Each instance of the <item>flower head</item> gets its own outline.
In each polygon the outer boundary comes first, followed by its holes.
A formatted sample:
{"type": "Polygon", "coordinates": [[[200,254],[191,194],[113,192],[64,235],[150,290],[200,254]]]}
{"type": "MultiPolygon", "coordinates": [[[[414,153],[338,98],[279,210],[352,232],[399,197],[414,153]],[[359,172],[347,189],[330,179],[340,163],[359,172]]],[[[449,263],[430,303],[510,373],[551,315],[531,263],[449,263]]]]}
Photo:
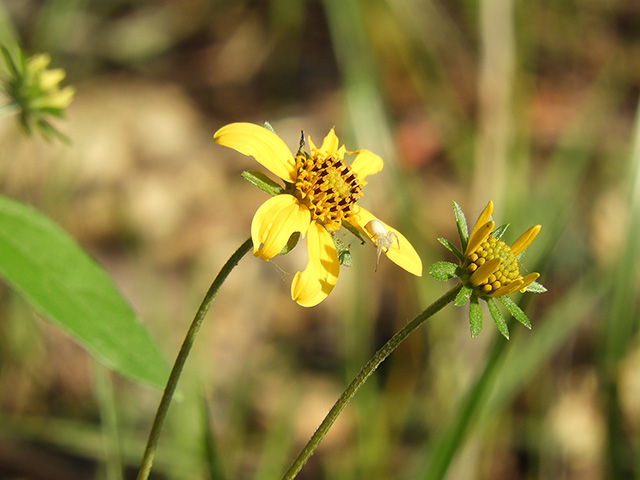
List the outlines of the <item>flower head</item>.
{"type": "Polygon", "coordinates": [[[463,284],[454,304],[460,306],[471,300],[470,314],[472,336],[479,334],[482,327],[482,314],[478,304],[478,298],[487,301],[489,310],[501,333],[508,338],[507,326],[494,300],[498,298],[515,318],[529,328],[531,326],[526,316],[518,306],[506,296],[519,291],[523,293],[528,291],[540,293],[547,290],[536,281],[540,273],[530,273],[523,277],[520,272],[520,257],[541,230],[541,225],[532,226],[510,246],[501,239],[508,225],[496,228],[495,223],[491,218],[493,211],[493,202],[490,201],[479,216],[470,234],[467,233],[466,219],[460,207],[454,201],[454,210],[462,247],[460,251],[446,239],[440,238],[440,242],[460,259],[459,266],[448,262],[438,262],[432,266],[430,272],[435,278],[443,280],[459,277],[463,284]]]}
{"type": "Polygon", "coordinates": [[[304,306],[316,306],[329,294],[337,282],[340,260],[333,233],[343,225],[351,228],[370,241],[391,260],[409,272],[421,276],[422,265],[419,257],[407,239],[399,232],[377,218],[357,203],[367,182],[365,178],[382,170],[383,162],[380,157],[367,150],[348,151],[340,144],[332,128],[319,147],[309,138],[310,153],[304,152],[304,138],[296,155],[291,153],[284,142],[271,130],[251,123],[234,123],[221,128],[214,134],[214,142],[252,157],[285,182],[285,188],[274,185],[264,189],[275,195],[259,208],[254,216],[251,227],[255,255],[267,261],[279,254],[297,234],[306,238],[308,264],[304,271],[296,273],[292,283],[291,292],[293,300],[304,306]],[[345,154],[356,155],[350,166],[345,162],[345,154]],[[391,235],[393,242],[387,241],[391,235]]]}
{"type": "Polygon", "coordinates": [[[469,276],[469,281],[478,296],[499,297],[511,294],[519,290],[524,293],[529,285],[539,277],[539,273],[532,273],[523,278],[519,270],[518,256],[527,248],[541,230],[541,225],[535,225],[529,229],[511,246],[492,235],[495,229],[495,222],[490,220],[494,204],[490,201],[479,217],[469,237],[462,266],[469,276]]]}
{"type": "Polygon", "coordinates": [[[10,103],[4,108],[18,113],[21,126],[27,134],[31,134],[34,126],[47,138],[54,136],[67,140],[65,136],[55,129],[47,119],[48,115],[62,117],[65,109],[69,106],[75,93],[74,87],[68,86],[60,89],[60,82],[66,77],[63,69],[49,69],[50,57],[45,54],[38,54],[28,58],[19,49],[16,60],[4,46],[2,51],[9,75],[3,82],[3,90],[10,99],[10,103]]]}

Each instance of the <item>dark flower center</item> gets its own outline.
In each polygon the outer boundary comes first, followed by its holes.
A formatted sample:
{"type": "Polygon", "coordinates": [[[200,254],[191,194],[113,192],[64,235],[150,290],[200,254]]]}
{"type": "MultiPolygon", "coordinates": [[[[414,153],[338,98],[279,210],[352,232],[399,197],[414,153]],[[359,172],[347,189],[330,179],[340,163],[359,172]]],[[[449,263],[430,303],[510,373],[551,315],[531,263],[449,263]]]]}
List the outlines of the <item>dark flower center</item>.
{"type": "Polygon", "coordinates": [[[327,230],[336,230],[341,226],[342,221],[353,214],[353,206],[362,196],[360,183],[357,176],[350,167],[345,165],[343,160],[332,156],[325,158],[319,155],[311,156],[301,153],[296,156],[297,168],[297,178],[295,184],[294,196],[304,205],[309,208],[312,220],[324,225],[327,230]]]}

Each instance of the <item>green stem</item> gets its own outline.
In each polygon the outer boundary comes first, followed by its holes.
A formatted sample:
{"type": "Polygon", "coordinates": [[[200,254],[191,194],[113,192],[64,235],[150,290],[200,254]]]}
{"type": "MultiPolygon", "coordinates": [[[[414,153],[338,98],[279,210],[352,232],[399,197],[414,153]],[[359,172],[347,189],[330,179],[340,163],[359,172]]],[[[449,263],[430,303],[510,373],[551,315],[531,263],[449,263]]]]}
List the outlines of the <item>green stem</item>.
{"type": "Polygon", "coordinates": [[[384,346],[380,348],[361,370],[336,402],[303,449],[282,478],[282,480],[293,480],[314,452],[330,428],[345,407],[368,378],[377,368],[399,345],[410,334],[420,326],[428,319],[454,300],[463,285],[458,284],[433,303],[411,321],[401,330],[394,335],[384,346]]]}
{"type": "Polygon", "coordinates": [[[153,423],[137,477],[137,480],[146,480],[149,476],[162,427],[184,366],[204,318],[218,291],[230,273],[240,260],[252,248],[252,242],[250,237],[244,242],[228,260],[217,275],[206,294],[190,326],[171,372],[153,423]]]}

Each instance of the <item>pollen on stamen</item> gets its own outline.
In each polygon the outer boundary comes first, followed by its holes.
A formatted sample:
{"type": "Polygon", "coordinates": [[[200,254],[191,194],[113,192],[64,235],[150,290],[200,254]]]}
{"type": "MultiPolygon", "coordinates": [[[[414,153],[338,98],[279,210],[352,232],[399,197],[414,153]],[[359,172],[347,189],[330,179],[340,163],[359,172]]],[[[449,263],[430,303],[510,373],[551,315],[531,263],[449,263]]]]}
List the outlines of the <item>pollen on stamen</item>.
{"type": "Polygon", "coordinates": [[[295,186],[294,194],[298,200],[309,208],[313,220],[323,225],[329,230],[337,230],[344,219],[352,214],[353,206],[362,195],[361,191],[362,187],[358,180],[357,176],[350,167],[345,165],[342,159],[330,156],[326,158],[319,156],[309,158],[299,154],[296,158],[298,169],[297,179],[295,186]]]}

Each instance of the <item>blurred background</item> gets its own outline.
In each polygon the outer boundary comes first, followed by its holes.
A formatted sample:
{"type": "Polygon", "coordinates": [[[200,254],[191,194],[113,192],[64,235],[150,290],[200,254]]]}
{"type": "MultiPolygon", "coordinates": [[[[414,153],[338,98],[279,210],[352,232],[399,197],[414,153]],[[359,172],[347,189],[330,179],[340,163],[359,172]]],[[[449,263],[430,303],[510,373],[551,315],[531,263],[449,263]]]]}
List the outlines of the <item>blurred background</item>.
{"type": "MultiPolygon", "coordinates": [[[[449,306],[411,336],[379,369],[344,412],[301,474],[300,479],[640,479],[640,346],[638,342],[638,252],[640,225],[640,134],[635,133],[640,75],[640,3],[599,0],[466,0],[451,2],[440,0],[211,0],[3,0],[0,4],[0,43],[23,46],[28,55],[46,52],[78,90],[64,120],[56,123],[72,144],[24,137],[12,117],[0,118],[0,193],[29,203],[53,218],[105,267],[171,363],[202,297],[223,263],[248,236],[252,215],[268,196],[240,178],[242,170],[261,168],[254,160],[212,143],[213,132],[230,121],[269,122],[295,152],[302,130],[319,142],[332,126],[347,149],[368,148],[385,158],[385,170],[371,179],[361,204],[404,233],[420,253],[426,270],[422,278],[413,277],[383,257],[375,274],[375,249],[344,233],[353,255],[353,267],[343,267],[335,290],[320,306],[305,310],[290,300],[290,279],[307,261],[304,246],[269,263],[247,255],[230,276],[213,305],[188,362],[160,444],[152,479],[279,479],[360,367],[390,336],[451,286],[438,282],[425,273],[434,261],[455,259],[436,241],[439,236],[458,243],[450,202],[458,201],[472,223],[490,198],[496,205],[496,223],[512,223],[504,238],[511,243],[527,228],[538,223],[544,227],[523,260],[526,271],[539,271],[547,294],[514,296],[531,320],[533,330],[511,323],[511,340],[502,339],[488,314],[480,337],[470,338],[466,307],[449,306]]],[[[3,284],[0,288],[0,479],[133,479],[161,393],[107,371],[3,284]]]]}

